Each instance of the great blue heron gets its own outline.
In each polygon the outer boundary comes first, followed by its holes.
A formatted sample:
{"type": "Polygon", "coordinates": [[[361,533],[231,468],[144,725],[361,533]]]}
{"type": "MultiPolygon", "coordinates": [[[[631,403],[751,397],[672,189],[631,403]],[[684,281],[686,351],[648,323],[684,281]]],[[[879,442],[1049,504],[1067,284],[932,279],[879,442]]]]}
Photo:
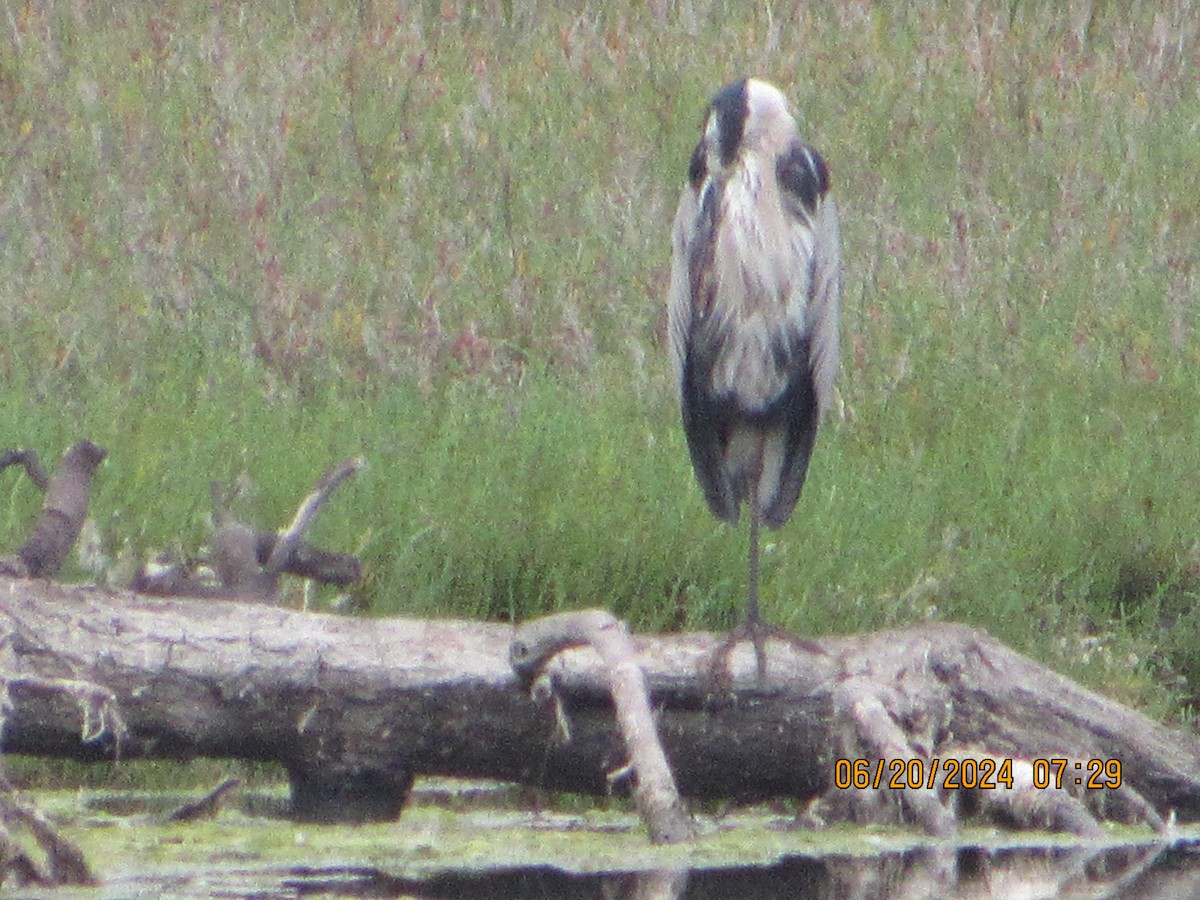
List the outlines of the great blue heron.
{"type": "Polygon", "coordinates": [[[766,672],[765,640],[774,636],[810,648],[788,631],[768,626],[760,616],[758,597],[759,524],[777,529],[789,520],[802,489],[821,414],[830,407],[837,365],[840,282],[840,233],[826,163],[801,137],[785,95],[768,83],[752,78],[731,83],[714,95],[706,112],[702,135],[692,155],[673,230],[673,258],[669,303],[670,343],[679,382],[682,417],[694,470],[712,513],[727,522],[736,524],[743,501],[750,511],[748,604],[745,617],[712,659],[714,675],[723,671],[731,648],[743,640],[753,640],[760,681],[766,672]]]}

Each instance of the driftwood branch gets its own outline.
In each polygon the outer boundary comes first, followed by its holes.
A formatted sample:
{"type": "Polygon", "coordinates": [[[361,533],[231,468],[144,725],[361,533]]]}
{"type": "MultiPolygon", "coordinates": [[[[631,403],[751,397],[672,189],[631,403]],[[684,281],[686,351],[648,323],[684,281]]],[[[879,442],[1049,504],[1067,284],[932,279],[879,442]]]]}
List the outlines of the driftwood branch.
{"type": "Polygon", "coordinates": [[[302,502],[291,523],[279,535],[263,568],[267,574],[277,574],[287,569],[300,542],[321,507],[340,483],[365,465],[365,461],[361,456],[352,460],[335,465],[324,473],[313,490],[302,502]]]}
{"type": "MultiPolygon", "coordinates": [[[[198,560],[170,560],[164,564],[145,566],[136,574],[130,586],[137,593],[161,597],[230,598],[230,592],[225,585],[206,576],[198,560]]],[[[315,547],[303,541],[297,541],[288,556],[282,573],[337,587],[347,587],[361,578],[361,566],[357,557],[315,547]]],[[[277,532],[253,531],[246,539],[253,544],[256,562],[259,567],[265,567],[279,538],[277,532]]],[[[232,535],[235,542],[243,539],[232,535]]]]}
{"type": "Polygon", "coordinates": [[[518,629],[510,646],[510,659],[514,669],[523,679],[533,676],[550,657],[570,647],[587,644],[595,649],[603,662],[615,709],[615,717],[628,757],[628,763],[618,771],[633,778],[633,796],[654,843],[676,843],[693,838],[692,824],[679,797],[672,773],[658,736],[643,674],[625,625],[605,611],[592,610],[544,617],[518,629]]]}
{"type": "MultiPolygon", "coordinates": [[[[59,833],[52,823],[31,803],[15,794],[7,779],[0,775],[0,888],[7,882],[14,882],[19,886],[91,885],[96,882],[82,853],[74,843],[59,833]],[[30,842],[39,850],[35,855],[29,852],[30,842]]],[[[17,656],[13,643],[16,635],[9,631],[0,634],[0,735],[4,732],[12,706],[10,689],[16,685],[43,690],[52,695],[75,701],[82,722],[80,740],[88,741],[105,732],[116,733],[124,729],[118,711],[110,707],[112,695],[103,687],[71,679],[45,678],[33,674],[15,675],[17,656]]]]}
{"type": "Polygon", "coordinates": [[[34,453],[30,451],[12,450],[5,452],[0,460],[5,466],[20,462],[36,485],[44,489],[45,497],[41,514],[25,544],[11,557],[0,561],[0,573],[21,577],[47,578],[56,575],[72,549],[87,518],[91,480],[97,468],[107,455],[106,449],[84,439],[71,447],[64,456],[53,476],[47,479],[34,453]]]}
{"type": "MultiPolygon", "coordinates": [[[[214,484],[213,490],[218,526],[214,541],[213,561],[221,584],[215,584],[197,575],[195,567],[179,563],[143,568],[135,577],[132,587],[139,592],[163,596],[194,596],[269,601],[275,598],[280,574],[288,574],[344,588],[361,577],[357,558],[316,548],[304,542],[302,537],[335,487],[365,464],[361,457],[332,466],[302,502],[291,524],[282,532],[261,531],[232,519],[225,511],[225,501],[214,484]]],[[[0,561],[0,573],[18,577],[52,577],[58,573],[77,540],[88,514],[90,481],[108,452],[86,439],[75,444],[65,455],[53,477],[47,477],[35,450],[12,449],[0,452],[0,470],[20,464],[45,497],[42,512],[24,545],[14,555],[0,561]]]]}
{"type": "Polygon", "coordinates": [[[0,453],[0,470],[15,465],[21,465],[40,492],[46,493],[49,480],[36,451],[28,449],[10,449],[0,453]]]}
{"type": "Polygon", "coordinates": [[[227,510],[228,500],[217,483],[211,485],[217,527],[213,539],[212,565],[218,580],[216,584],[199,574],[196,567],[177,563],[164,566],[143,567],[130,586],[138,592],[151,595],[236,600],[271,603],[277,599],[280,574],[289,574],[341,587],[357,581],[361,574],[357,558],[316,548],[304,542],[303,537],[321,507],[340,483],[366,464],[360,457],[331,466],[301,503],[290,525],[280,533],[261,531],[232,517],[227,510]]]}
{"type": "Polygon", "coordinates": [[[213,789],[197,800],[189,802],[172,811],[165,819],[169,822],[188,822],[214,818],[228,795],[241,785],[241,780],[234,778],[229,778],[224,780],[213,789]]]}
{"type": "MultiPolygon", "coordinates": [[[[346,587],[358,581],[361,576],[360,562],[356,556],[320,549],[297,538],[283,557],[281,573],[307,579],[335,587],[346,587]]],[[[265,568],[274,554],[279,535],[273,532],[257,532],[255,538],[256,560],[265,568]]]]}
{"type": "MultiPolygon", "coordinates": [[[[0,633],[10,635],[10,711],[0,750],[91,759],[202,756],[279,760],[290,774],[294,813],[302,818],[355,820],[395,818],[416,773],[495,778],[599,795],[612,789],[608,775],[630,761],[615,724],[609,672],[592,646],[563,649],[549,667],[572,734],[569,743],[558,739],[555,717],[532,699],[508,658],[513,628],[477,622],[350,618],[223,601],[181,601],[0,579],[0,633]],[[52,679],[87,681],[112,692],[124,720],[123,738],[111,727],[84,740],[86,712],[73,697],[44,689],[52,679]]],[[[1182,821],[1200,820],[1200,741],[1162,726],[1048,671],[986,635],[964,626],[938,624],[821,642],[816,655],[772,643],[767,681],[758,687],[752,651],[742,647],[731,656],[734,695],[714,698],[696,672],[720,639],[702,634],[633,638],[667,759],[683,797],[745,800],[785,797],[807,802],[827,820],[908,822],[947,831],[975,808],[1021,824],[1053,825],[1085,833],[1099,817],[1157,823],[1172,812],[1182,821]],[[873,760],[882,752],[921,769],[956,758],[1013,760],[1014,776],[1028,777],[1037,759],[1119,760],[1123,788],[1093,791],[1066,781],[1059,792],[1029,788],[1016,777],[1010,790],[952,790],[940,780],[923,807],[903,789],[836,787],[839,760],[873,760]],[[1041,811],[1041,818],[1020,812],[1023,803],[1041,811]]]]}

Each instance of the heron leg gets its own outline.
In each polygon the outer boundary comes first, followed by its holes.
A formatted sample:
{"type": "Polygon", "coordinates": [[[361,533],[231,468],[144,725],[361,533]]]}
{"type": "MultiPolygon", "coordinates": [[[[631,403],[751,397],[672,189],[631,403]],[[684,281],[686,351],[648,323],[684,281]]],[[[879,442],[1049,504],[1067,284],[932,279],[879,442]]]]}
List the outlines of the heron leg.
{"type": "Polygon", "coordinates": [[[784,628],[766,623],[760,614],[758,593],[759,583],[759,539],[760,515],[753,498],[750,504],[749,583],[746,613],[743,619],[713,653],[707,665],[710,682],[716,687],[726,689],[730,686],[731,676],[728,666],[730,654],[737,645],[748,640],[753,643],[756,662],[757,682],[760,687],[764,685],[767,668],[766,641],[773,639],[789,644],[798,650],[810,653],[823,653],[822,649],[814,642],[803,639],[784,628]]]}
{"type": "Polygon", "coordinates": [[[753,496],[750,503],[750,526],[748,567],[749,571],[748,579],[749,583],[746,615],[739,629],[734,630],[744,632],[743,639],[747,637],[753,641],[755,651],[758,680],[760,685],[765,677],[767,662],[765,644],[766,636],[764,632],[766,627],[759,610],[758,592],[759,574],[759,538],[760,516],[756,502],[757,498],[753,496]]]}

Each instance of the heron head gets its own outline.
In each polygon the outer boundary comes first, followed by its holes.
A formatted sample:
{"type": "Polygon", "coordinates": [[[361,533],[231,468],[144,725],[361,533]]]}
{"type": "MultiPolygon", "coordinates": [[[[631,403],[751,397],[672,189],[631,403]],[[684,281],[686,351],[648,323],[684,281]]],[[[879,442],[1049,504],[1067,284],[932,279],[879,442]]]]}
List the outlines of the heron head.
{"type": "Polygon", "coordinates": [[[777,144],[781,147],[794,135],[796,126],[788,101],[779,90],[769,83],[753,78],[743,78],[724,87],[715,94],[710,102],[706,116],[702,141],[703,164],[708,172],[719,172],[735,164],[743,150],[762,148],[777,144]]]}

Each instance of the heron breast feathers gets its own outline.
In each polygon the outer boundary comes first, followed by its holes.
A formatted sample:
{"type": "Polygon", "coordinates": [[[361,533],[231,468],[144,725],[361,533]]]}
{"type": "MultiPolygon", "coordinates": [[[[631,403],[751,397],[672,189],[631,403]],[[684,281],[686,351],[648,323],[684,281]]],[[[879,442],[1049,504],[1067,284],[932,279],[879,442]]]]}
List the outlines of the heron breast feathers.
{"type": "Polygon", "coordinates": [[[721,328],[721,323],[715,323],[718,333],[710,346],[712,357],[708,389],[714,397],[725,397],[734,400],[738,408],[748,414],[766,411],[785,393],[799,366],[808,366],[802,332],[794,327],[778,327],[761,314],[744,318],[736,327],[721,328]]]}

